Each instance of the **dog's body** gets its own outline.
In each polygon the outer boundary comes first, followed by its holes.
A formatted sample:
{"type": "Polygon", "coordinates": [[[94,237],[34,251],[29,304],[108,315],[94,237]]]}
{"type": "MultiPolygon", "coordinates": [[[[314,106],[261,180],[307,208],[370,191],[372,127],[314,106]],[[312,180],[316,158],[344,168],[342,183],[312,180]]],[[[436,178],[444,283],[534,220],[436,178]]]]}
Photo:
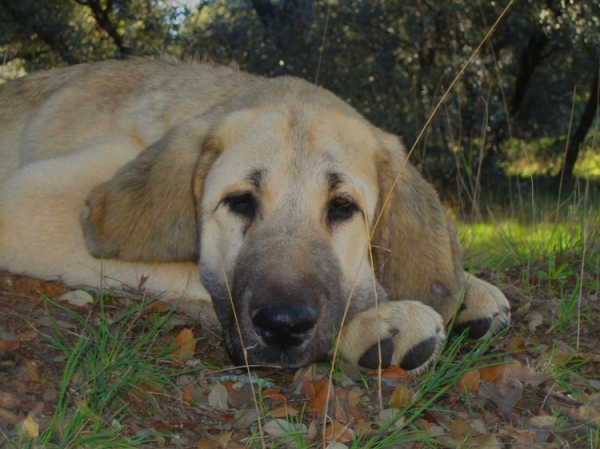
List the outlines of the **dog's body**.
{"type": "Polygon", "coordinates": [[[221,325],[230,355],[239,362],[301,366],[327,354],[332,345],[332,337],[347,313],[340,343],[341,352],[351,361],[367,367],[379,365],[379,340],[384,364],[397,363],[417,372],[430,362],[444,336],[443,324],[451,319],[465,293],[456,324],[471,327],[474,337],[483,337],[509,324],[508,302],[497,288],[463,273],[461,253],[454,231],[434,192],[410,164],[398,139],[376,128],[330,92],[293,77],[267,79],[216,66],[143,60],[85,65],[40,73],[0,86],[0,269],[46,278],[62,278],[69,286],[138,286],[143,276],[145,289],[184,299],[186,308],[212,316],[211,303],[221,325]]]}

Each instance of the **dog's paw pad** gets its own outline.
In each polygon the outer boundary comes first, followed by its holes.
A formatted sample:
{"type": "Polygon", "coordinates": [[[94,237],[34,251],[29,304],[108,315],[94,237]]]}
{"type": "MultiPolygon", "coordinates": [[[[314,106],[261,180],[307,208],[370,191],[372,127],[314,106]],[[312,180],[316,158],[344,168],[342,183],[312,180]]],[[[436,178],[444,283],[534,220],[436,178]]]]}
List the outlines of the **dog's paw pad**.
{"type": "Polygon", "coordinates": [[[452,334],[459,334],[467,330],[467,334],[468,338],[483,340],[501,332],[510,325],[510,307],[508,301],[500,290],[496,287],[486,282],[476,278],[467,276],[466,280],[467,284],[463,301],[455,320],[452,330],[452,334]]]}
{"type": "Polygon", "coordinates": [[[424,370],[433,362],[437,353],[441,342],[436,337],[431,336],[409,349],[409,350],[398,362],[399,366],[408,372],[412,372],[416,370],[424,370]]]}
{"type": "Polygon", "coordinates": [[[381,367],[386,368],[390,366],[393,355],[394,347],[391,339],[386,339],[374,344],[361,356],[358,362],[358,365],[363,368],[370,369],[375,369],[379,368],[381,359],[381,367]]]}
{"type": "Polygon", "coordinates": [[[492,317],[486,317],[482,318],[478,318],[470,320],[463,321],[454,325],[452,329],[452,334],[459,335],[466,331],[466,336],[471,339],[480,339],[486,336],[489,332],[491,328],[492,321],[492,317]]]}
{"type": "Polygon", "coordinates": [[[396,365],[403,368],[411,374],[418,374],[427,368],[434,360],[445,338],[443,323],[441,316],[431,308],[419,302],[409,301],[395,301],[380,304],[378,308],[371,308],[356,314],[343,331],[339,349],[348,361],[364,369],[385,368],[390,365],[396,365]]]}

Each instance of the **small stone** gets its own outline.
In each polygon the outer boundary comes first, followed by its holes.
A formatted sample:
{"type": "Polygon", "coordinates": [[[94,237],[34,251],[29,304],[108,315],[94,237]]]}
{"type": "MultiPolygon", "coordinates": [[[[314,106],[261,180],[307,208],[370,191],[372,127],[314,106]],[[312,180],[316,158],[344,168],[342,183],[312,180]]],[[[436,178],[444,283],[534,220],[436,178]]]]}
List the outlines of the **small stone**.
{"type": "Polygon", "coordinates": [[[441,436],[445,434],[445,431],[443,427],[439,426],[433,426],[428,429],[428,434],[431,436],[441,436]]]}
{"type": "Polygon", "coordinates": [[[70,304],[78,307],[82,307],[89,303],[93,303],[93,298],[88,292],[81,290],[76,290],[67,293],[63,295],[60,299],[60,301],[66,301],[70,304]]]}
{"type": "Polygon", "coordinates": [[[46,402],[55,402],[58,396],[58,390],[54,389],[48,389],[44,391],[43,396],[43,401],[46,402]]]}
{"type": "Polygon", "coordinates": [[[6,392],[2,392],[4,393],[0,393],[0,407],[6,409],[12,409],[16,407],[21,403],[20,399],[13,394],[6,392]]]}
{"type": "Polygon", "coordinates": [[[142,429],[136,432],[135,435],[136,436],[142,438],[148,437],[154,433],[153,429],[151,429],[145,428],[147,429],[142,429]]]}

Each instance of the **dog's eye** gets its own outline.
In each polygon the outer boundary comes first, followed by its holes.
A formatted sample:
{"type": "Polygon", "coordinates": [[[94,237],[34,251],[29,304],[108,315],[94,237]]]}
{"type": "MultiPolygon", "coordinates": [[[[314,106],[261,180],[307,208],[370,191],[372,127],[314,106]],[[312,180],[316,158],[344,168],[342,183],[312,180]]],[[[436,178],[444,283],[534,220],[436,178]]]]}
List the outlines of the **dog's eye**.
{"type": "Polygon", "coordinates": [[[356,205],[351,201],[347,198],[343,197],[338,197],[329,202],[328,213],[328,222],[338,222],[345,221],[351,218],[358,209],[356,205]]]}
{"type": "Polygon", "coordinates": [[[256,213],[256,201],[254,197],[249,193],[244,193],[242,194],[238,194],[227,197],[225,201],[229,208],[234,214],[242,216],[249,219],[253,219],[256,213]]]}

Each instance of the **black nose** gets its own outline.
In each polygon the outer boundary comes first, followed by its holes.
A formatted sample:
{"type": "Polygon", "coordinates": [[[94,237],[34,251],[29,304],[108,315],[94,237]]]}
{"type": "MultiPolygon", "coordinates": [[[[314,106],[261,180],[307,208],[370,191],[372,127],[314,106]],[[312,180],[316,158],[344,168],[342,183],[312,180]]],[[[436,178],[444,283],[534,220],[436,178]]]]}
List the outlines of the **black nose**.
{"type": "Polygon", "coordinates": [[[297,346],[301,344],[309,338],[317,321],[317,311],[312,307],[305,305],[277,305],[279,306],[264,307],[256,311],[252,319],[255,331],[262,339],[266,344],[279,347],[283,349],[293,346],[297,346]]]}

